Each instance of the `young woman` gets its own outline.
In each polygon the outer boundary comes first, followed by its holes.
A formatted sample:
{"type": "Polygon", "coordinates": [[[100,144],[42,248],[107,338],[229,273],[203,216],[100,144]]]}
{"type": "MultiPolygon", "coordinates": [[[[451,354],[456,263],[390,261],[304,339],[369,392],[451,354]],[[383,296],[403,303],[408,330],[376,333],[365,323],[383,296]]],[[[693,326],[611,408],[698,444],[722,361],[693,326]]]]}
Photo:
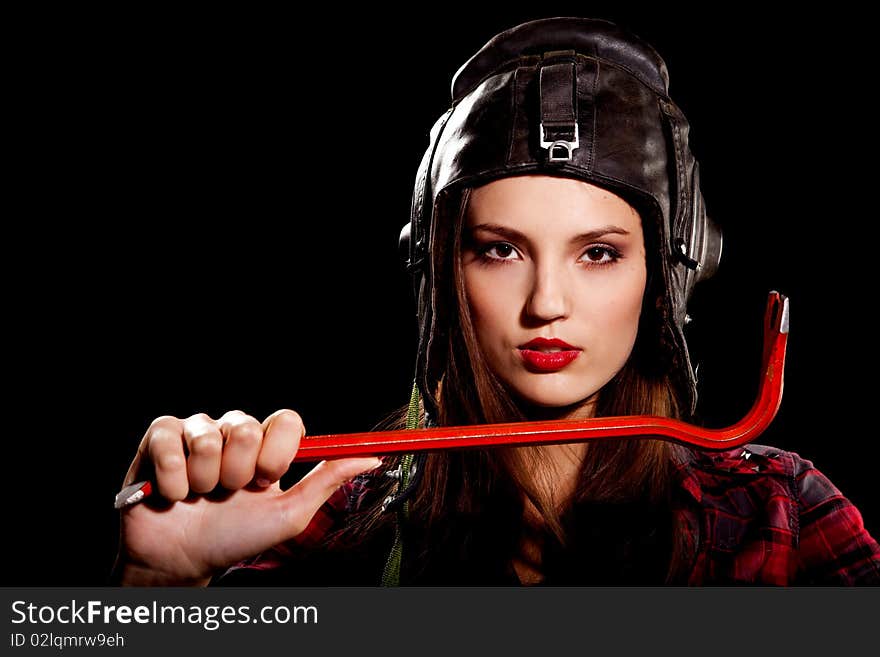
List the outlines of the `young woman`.
{"type": "MultiPolygon", "coordinates": [[[[684,337],[687,302],[695,285],[713,274],[721,254],[721,234],[705,213],[685,117],[669,97],[666,64],[649,45],[607,21],[555,17],[526,23],[495,36],[460,69],[453,80],[453,105],[436,123],[417,177],[411,221],[401,234],[401,248],[414,281],[421,327],[412,402],[381,429],[643,414],[692,420],[696,403],[696,384],[684,337]]],[[[362,458],[322,462],[286,492],[278,485],[306,432],[301,416],[283,409],[261,422],[237,410],[220,417],[157,418],[147,430],[125,483],[152,475],[166,504],[139,504],[124,510],[116,574],[121,584],[497,584],[859,584],[880,582],[880,546],[865,530],[859,512],[812,464],[793,453],[758,445],[715,453],[652,439],[611,440],[562,445],[433,452],[384,459],[362,458]]]]}

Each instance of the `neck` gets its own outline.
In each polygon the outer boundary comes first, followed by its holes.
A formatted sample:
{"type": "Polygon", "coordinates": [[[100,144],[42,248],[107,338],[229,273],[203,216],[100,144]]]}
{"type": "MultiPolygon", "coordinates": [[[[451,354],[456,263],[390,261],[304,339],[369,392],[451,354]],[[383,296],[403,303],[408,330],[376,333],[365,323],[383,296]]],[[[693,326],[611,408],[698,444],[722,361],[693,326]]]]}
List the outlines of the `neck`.
{"type": "MultiPolygon", "coordinates": [[[[512,448],[518,461],[524,465],[524,471],[529,472],[534,489],[540,492],[542,496],[558,508],[564,505],[574,491],[580,470],[588,449],[587,442],[576,443],[556,444],[512,448]]],[[[523,404],[522,410],[527,420],[540,421],[554,421],[584,419],[594,417],[598,393],[571,405],[551,407],[523,404]]]]}
{"type": "MultiPolygon", "coordinates": [[[[528,487],[538,496],[550,517],[560,518],[566,507],[572,503],[577,489],[581,467],[587,451],[587,443],[564,444],[511,448],[519,462],[524,466],[521,471],[526,478],[528,487]]],[[[548,527],[547,522],[527,495],[523,495],[523,506],[522,529],[517,552],[513,558],[512,565],[521,583],[534,584],[543,580],[542,565],[542,553],[544,545],[544,533],[548,527]]],[[[558,521],[551,520],[549,526],[554,527],[558,521]]]]}
{"type": "Polygon", "coordinates": [[[561,512],[570,501],[577,487],[580,471],[588,449],[587,443],[570,443],[566,444],[529,446],[509,448],[520,465],[521,476],[525,477],[527,484],[543,502],[547,506],[561,512]]]}

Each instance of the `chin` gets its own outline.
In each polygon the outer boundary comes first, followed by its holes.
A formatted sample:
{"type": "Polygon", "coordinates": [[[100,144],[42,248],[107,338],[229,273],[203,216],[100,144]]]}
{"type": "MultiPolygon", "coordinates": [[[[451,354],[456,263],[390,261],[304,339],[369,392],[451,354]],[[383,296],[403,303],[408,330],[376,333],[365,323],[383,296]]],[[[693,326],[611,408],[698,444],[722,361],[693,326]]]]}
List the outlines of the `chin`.
{"type": "Polygon", "coordinates": [[[570,388],[564,391],[542,390],[515,389],[515,394],[525,403],[532,406],[543,408],[564,408],[579,404],[595,394],[596,390],[592,389],[586,389],[579,391],[573,391],[570,388]]]}

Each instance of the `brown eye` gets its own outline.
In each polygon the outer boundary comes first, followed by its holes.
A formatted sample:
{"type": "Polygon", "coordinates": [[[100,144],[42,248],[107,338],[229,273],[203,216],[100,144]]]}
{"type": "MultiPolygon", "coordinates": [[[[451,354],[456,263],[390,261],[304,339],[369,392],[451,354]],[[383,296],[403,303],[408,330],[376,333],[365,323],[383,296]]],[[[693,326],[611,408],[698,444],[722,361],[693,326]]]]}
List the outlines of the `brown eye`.
{"type": "Polygon", "coordinates": [[[584,255],[591,265],[599,265],[599,266],[612,264],[621,258],[621,254],[611,247],[605,246],[595,246],[587,249],[584,255]]]}
{"type": "Polygon", "coordinates": [[[479,251],[481,258],[486,261],[503,262],[508,262],[516,259],[509,256],[517,254],[515,247],[509,243],[501,242],[495,242],[484,245],[479,251]]]}

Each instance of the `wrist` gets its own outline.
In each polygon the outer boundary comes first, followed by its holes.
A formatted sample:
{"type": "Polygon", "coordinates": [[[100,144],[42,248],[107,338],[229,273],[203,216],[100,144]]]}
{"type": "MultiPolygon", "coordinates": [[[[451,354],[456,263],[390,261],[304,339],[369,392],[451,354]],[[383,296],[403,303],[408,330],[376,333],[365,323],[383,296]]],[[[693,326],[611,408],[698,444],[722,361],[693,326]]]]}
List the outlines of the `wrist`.
{"type": "Polygon", "coordinates": [[[171,574],[135,563],[120,560],[116,563],[111,574],[111,583],[116,586],[142,586],[167,587],[171,586],[190,587],[207,587],[211,580],[211,576],[199,577],[189,577],[171,574]]]}

